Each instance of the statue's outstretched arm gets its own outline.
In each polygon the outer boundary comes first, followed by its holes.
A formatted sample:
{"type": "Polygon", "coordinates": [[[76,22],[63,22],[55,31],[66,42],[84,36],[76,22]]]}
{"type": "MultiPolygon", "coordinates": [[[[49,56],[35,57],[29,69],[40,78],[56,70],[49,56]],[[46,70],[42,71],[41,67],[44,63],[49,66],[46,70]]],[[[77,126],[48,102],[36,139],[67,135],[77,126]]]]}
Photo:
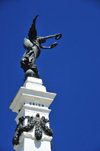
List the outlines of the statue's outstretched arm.
{"type": "Polygon", "coordinates": [[[58,45],[58,43],[56,42],[52,44],[52,45],[48,47],[44,46],[41,46],[42,49],[51,49],[58,45]]]}
{"type": "Polygon", "coordinates": [[[61,38],[62,36],[62,34],[60,33],[58,34],[52,35],[43,37],[43,39],[46,39],[44,40],[51,38],[55,38],[57,40],[61,38]]]}

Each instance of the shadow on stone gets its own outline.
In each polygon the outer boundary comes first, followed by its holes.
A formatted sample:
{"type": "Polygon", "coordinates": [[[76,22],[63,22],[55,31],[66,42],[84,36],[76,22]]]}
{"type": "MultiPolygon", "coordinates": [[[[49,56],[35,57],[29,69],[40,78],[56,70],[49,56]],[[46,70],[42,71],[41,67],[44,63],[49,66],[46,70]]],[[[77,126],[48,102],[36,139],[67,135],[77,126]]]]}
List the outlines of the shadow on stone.
{"type": "Polygon", "coordinates": [[[40,148],[41,144],[41,141],[34,141],[35,146],[36,148],[40,148]]]}

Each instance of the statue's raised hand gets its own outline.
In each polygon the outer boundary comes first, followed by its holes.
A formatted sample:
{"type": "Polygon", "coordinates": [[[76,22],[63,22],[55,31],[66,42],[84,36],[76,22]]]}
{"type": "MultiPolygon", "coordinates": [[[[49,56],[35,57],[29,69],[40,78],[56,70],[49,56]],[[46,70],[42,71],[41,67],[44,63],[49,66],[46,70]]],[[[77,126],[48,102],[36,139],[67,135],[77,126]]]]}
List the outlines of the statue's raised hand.
{"type": "Polygon", "coordinates": [[[59,44],[56,42],[54,43],[49,47],[52,48],[53,48],[59,44]]]}
{"type": "Polygon", "coordinates": [[[58,40],[62,37],[62,34],[60,33],[55,35],[55,39],[58,40]]]}

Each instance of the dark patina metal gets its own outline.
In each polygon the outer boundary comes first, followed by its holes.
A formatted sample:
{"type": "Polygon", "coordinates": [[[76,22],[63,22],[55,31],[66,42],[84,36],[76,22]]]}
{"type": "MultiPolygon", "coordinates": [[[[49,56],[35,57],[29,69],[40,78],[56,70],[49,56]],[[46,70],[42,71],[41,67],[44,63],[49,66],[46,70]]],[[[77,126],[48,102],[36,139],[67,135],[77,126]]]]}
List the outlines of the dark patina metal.
{"type": "Polygon", "coordinates": [[[37,31],[35,25],[36,20],[38,16],[38,14],[33,20],[33,22],[30,28],[28,35],[29,39],[25,38],[24,41],[24,47],[27,51],[23,56],[21,60],[21,68],[24,70],[25,74],[25,78],[27,78],[29,76],[39,78],[39,75],[37,67],[35,64],[36,60],[39,56],[41,51],[40,49],[51,49],[55,47],[58,43],[56,42],[51,45],[48,47],[42,46],[42,43],[45,43],[47,39],[51,38],[55,38],[57,40],[61,38],[62,36],[63,35],[59,33],[59,34],[52,35],[44,37],[38,37],[37,35],[37,31]]]}
{"type": "Polygon", "coordinates": [[[31,130],[35,127],[35,137],[37,141],[41,140],[42,138],[42,134],[43,132],[41,131],[44,131],[45,134],[49,136],[53,136],[53,132],[47,125],[46,127],[46,122],[47,124],[48,122],[50,121],[43,116],[40,118],[40,116],[37,112],[36,117],[33,117],[27,116],[19,118],[19,122],[15,131],[15,135],[12,142],[14,146],[15,145],[18,145],[19,143],[19,138],[23,132],[27,132],[31,130]],[[22,126],[24,125],[24,120],[27,119],[28,119],[28,122],[26,126],[22,126]]]}

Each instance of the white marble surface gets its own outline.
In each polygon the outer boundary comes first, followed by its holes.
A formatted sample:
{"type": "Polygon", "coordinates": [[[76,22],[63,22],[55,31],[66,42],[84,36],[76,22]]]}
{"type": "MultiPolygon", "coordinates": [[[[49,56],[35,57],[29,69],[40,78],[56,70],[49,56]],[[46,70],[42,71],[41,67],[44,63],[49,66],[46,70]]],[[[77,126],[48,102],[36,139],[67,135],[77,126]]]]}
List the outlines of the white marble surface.
{"type": "Polygon", "coordinates": [[[24,138],[21,144],[22,145],[20,145],[16,147],[13,148],[17,151],[51,151],[51,146],[50,141],[44,141],[46,140],[38,141],[34,140],[30,138],[26,138],[28,137],[24,138]]]}
{"type": "Polygon", "coordinates": [[[33,90],[38,91],[46,92],[46,87],[42,85],[43,83],[41,79],[36,78],[28,77],[24,84],[24,86],[25,88],[33,90]]]}
{"type": "Polygon", "coordinates": [[[56,95],[55,93],[51,93],[44,91],[44,89],[46,90],[44,86],[40,85],[42,84],[42,80],[41,79],[33,78],[29,77],[31,78],[29,78],[25,81],[24,86],[20,88],[16,96],[12,102],[10,106],[10,109],[14,112],[18,113],[21,108],[23,107],[24,103],[38,104],[43,105],[47,107],[51,106],[50,105],[53,101],[56,95]],[[29,82],[30,81],[32,82],[29,82]]]}
{"type": "MultiPolygon", "coordinates": [[[[47,119],[49,119],[49,114],[51,110],[49,108],[50,105],[53,101],[56,95],[55,93],[51,93],[47,92],[45,86],[43,86],[43,83],[41,79],[34,78],[30,77],[28,77],[24,84],[19,90],[16,96],[10,106],[10,109],[18,114],[16,118],[15,119],[18,125],[18,121],[19,117],[26,116],[31,116],[35,117],[37,113],[39,113],[41,118],[43,116],[47,119]]],[[[41,140],[39,141],[36,140],[34,136],[34,129],[28,132],[23,132],[23,133],[20,137],[20,143],[19,145],[15,145],[14,148],[17,151],[51,151],[51,143],[52,137],[45,135],[44,131],[43,133],[43,136],[41,140]]],[[[24,123],[26,125],[27,123],[27,119],[24,123]]],[[[50,126],[49,124],[48,122],[48,126],[50,126]]]]}

